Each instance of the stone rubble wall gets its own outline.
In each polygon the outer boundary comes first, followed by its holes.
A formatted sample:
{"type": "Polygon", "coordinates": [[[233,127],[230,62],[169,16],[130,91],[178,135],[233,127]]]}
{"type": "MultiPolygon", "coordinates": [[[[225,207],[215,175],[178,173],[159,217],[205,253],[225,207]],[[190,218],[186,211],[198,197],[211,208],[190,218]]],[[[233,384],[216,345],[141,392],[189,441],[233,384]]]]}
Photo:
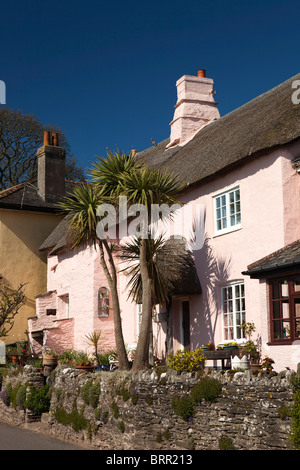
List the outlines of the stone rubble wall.
{"type": "MultiPolygon", "coordinates": [[[[222,382],[222,390],[216,401],[211,403],[203,401],[198,405],[192,419],[185,421],[172,409],[172,398],[176,396],[182,397],[189,394],[193,386],[199,382],[200,376],[196,373],[181,373],[169,370],[158,374],[154,371],[145,371],[137,373],[115,371],[108,372],[83,373],[71,368],[58,366],[47,380],[51,387],[51,406],[49,414],[41,418],[47,421],[51,434],[70,441],[80,443],[84,442],[94,449],[105,450],[219,450],[219,438],[225,437],[231,439],[236,450],[280,450],[289,449],[290,419],[282,420],[277,411],[283,406],[291,406],[293,402],[289,371],[274,375],[257,376],[252,371],[238,372],[232,375],[232,371],[220,372],[213,372],[209,375],[222,382]],[[56,419],[58,410],[68,416],[75,412],[84,420],[83,429],[74,429],[74,425],[60,422],[56,419]],[[98,390],[98,395],[89,402],[83,392],[89,385],[94,387],[89,390],[98,390]]],[[[0,402],[0,420],[6,407],[0,402]]]]}

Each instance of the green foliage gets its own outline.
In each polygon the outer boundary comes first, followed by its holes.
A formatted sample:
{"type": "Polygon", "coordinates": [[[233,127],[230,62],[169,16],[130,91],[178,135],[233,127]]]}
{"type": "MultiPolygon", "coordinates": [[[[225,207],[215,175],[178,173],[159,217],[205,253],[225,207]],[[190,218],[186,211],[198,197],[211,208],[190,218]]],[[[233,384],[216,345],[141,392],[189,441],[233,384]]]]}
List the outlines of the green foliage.
{"type": "Polygon", "coordinates": [[[24,384],[19,387],[16,394],[16,407],[20,409],[25,409],[26,405],[27,386],[27,384],[24,384]]]}
{"type": "Polygon", "coordinates": [[[232,440],[232,439],[225,437],[221,437],[219,440],[219,450],[235,450],[232,440]]]}
{"type": "Polygon", "coordinates": [[[296,450],[300,450],[300,390],[298,390],[294,392],[294,402],[291,413],[292,422],[290,439],[294,449],[296,450]]]}
{"type": "Polygon", "coordinates": [[[188,421],[194,415],[195,405],[194,401],[193,400],[189,395],[185,395],[180,397],[176,396],[173,398],[171,403],[173,409],[184,421],[188,421]]]}
{"type": "Polygon", "coordinates": [[[105,424],[108,422],[109,413],[108,410],[102,410],[102,408],[96,408],[95,411],[95,416],[96,420],[101,421],[105,424]]]}
{"type": "Polygon", "coordinates": [[[203,370],[205,362],[205,357],[203,353],[202,349],[199,348],[192,351],[185,351],[179,350],[174,354],[169,355],[167,359],[167,363],[169,368],[176,370],[189,372],[203,370]]]}
{"type": "Polygon", "coordinates": [[[153,403],[153,399],[151,395],[147,395],[146,400],[146,402],[150,407],[153,403]]]}
{"type": "Polygon", "coordinates": [[[86,404],[92,406],[93,408],[97,408],[99,401],[99,396],[101,392],[100,383],[98,382],[93,383],[93,379],[89,379],[81,388],[80,392],[81,396],[86,404]]]}
{"type": "Polygon", "coordinates": [[[138,394],[136,391],[135,394],[131,396],[131,403],[134,405],[136,405],[138,400],[138,394]]]}
{"type": "Polygon", "coordinates": [[[93,408],[97,408],[99,401],[99,396],[101,392],[100,384],[99,382],[95,382],[92,386],[90,390],[90,404],[93,408]]]}
{"type": "Polygon", "coordinates": [[[203,400],[210,402],[214,402],[219,395],[222,389],[221,383],[216,379],[207,376],[202,378],[199,383],[195,385],[191,391],[191,396],[195,403],[199,403],[203,400]]]}
{"type": "Polygon", "coordinates": [[[291,407],[284,405],[278,409],[278,414],[281,420],[287,420],[291,415],[291,407]]]}
{"type": "Polygon", "coordinates": [[[126,379],[125,379],[122,384],[121,388],[116,390],[117,395],[122,396],[124,402],[128,401],[131,395],[126,387],[126,379]]]}
{"type": "Polygon", "coordinates": [[[118,426],[121,432],[124,433],[125,429],[125,423],[122,421],[120,421],[118,426]]]}
{"type": "Polygon", "coordinates": [[[77,408],[74,407],[71,413],[67,413],[65,409],[61,407],[56,410],[55,415],[56,420],[60,423],[66,426],[72,426],[73,430],[76,432],[78,432],[83,429],[87,429],[88,427],[89,422],[88,421],[82,414],[78,412],[77,408]]]}
{"type": "Polygon", "coordinates": [[[1,399],[6,406],[10,406],[11,402],[11,398],[12,386],[10,382],[6,385],[6,386],[4,390],[2,390],[0,395],[1,399]]]}
{"type": "Polygon", "coordinates": [[[94,380],[90,379],[81,387],[80,394],[86,404],[89,405],[90,403],[90,390],[92,386],[94,380]]]}
{"type": "Polygon", "coordinates": [[[119,408],[116,402],[114,401],[113,401],[111,406],[113,411],[113,414],[116,419],[119,417],[120,411],[119,413],[119,408]]]}
{"type": "Polygon", "coordinates": [[[10,403],[13,407],[15,409],[17,408],[16,397],[16,396],[18,392],[21,387],[21,383],[19,381],[15,387],[11,389],[10,394],[10,403]]]}
{"type": "Polygon", "coordinates": [[[25,405],[28,409],[37,413],[41,413],[48,412],[50,408],[50,392],[49,394],[50,389],[49,385],[46,385],[41,387],[41,388],[37,390],[33,388],[30,391],[27,397],[25,405]]]}

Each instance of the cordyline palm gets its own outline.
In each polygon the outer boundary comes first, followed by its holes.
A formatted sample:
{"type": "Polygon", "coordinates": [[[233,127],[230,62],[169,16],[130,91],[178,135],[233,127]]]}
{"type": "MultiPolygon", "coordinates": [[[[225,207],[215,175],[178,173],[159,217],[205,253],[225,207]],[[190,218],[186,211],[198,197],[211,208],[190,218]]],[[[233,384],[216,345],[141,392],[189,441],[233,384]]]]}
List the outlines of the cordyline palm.
{"type": "MultiPolygon", "coordinates": [[[[170,292],[172,288],[173,281],[176,277],[178,266],[172,262],[172,265],[165,269],[165,261],[170,255],[170,251],[168,248],[168,244],[164,239],[162,234],[157,238],[147,238],[146,243],[146,256],[149,275],[152,280],[151,293],[152,305],[163,305],[169,298],[170,292]]],[[[131,241],[127,242],[120,250],[120,259],[128,265],[121,270],[130,278],[127,285],[129,289],[129,296],[133,298],[137,303],[141,303],[142,295],[142,285],[139,261],[141,244],[141,238],[136,237],[131,241]]]]}
{"type": "Polygon", "coordinates": [[[121,181],[125,174],[131,173],[134,169],[138,169],[143,166],[137,162],[137,157],[132,153],[127,155],[117,149],[115,153],[108,149],[106,158],[101,157],[97,157],[97,161],[93,165],[89,173],[91,179],[97,188],[100,187],[103,194],[109,198],[111,202],[115,201],[119,195],[121,185],[121,181]]]}
{"type": "Polygon", "coordinates": [[[104,194],[105,190],[99,186],[97,189],[91,185],[87,184],[82,184],[75,188],[74,192],[59,205],[68,215],[69,241],[72,249],[76,249],[83,245],[91,244],[99,246],[100,254],[100,262],[106,276],[111,293],[112,298],[115,336],[116,347],[118,355],[119,367],[124,370],[129,368],[129,364],[126,352],[122,331],[120,309],[117,285],[117,275],[111,247],[106,239],[100,240],[97,236],[96,230],[99,219],[97,215],[97,208],[107,201],[104,194]],[[106,260],[107,255],[108,264],[106,260]]]}
{"type": "Polygon", "coordinates": [[[141,227],[141,234],[139,254],[139,265],[142,288],[142,317],[141,328],[133,365],[133,370],[139,370],[144,369],[148,366],[149,360],[149,348],[151,331],[152,315],[152,286],[153,280],[151,276],[153,275],[148,268],[147,257],[147,240],[151,218],[152,204],[167,204],[171,205],[180,202],[176,199],[183,188],[179,183],[177,178],[165,171],[155,170],[145,166],[134,171],[126,173],[122,178],[120,185],[119,194],[127,197],[128,204],[140,204],[147,208],[148,214],[148,220],[145,227],[141,227]]]}

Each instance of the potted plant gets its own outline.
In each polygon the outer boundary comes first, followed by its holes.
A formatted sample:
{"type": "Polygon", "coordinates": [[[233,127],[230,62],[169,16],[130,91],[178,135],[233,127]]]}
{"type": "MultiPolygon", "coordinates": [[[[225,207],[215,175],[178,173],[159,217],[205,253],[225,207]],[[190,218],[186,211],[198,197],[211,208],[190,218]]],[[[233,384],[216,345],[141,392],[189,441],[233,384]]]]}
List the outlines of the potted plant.
{"type": "Polygon", "coordinates": [[[249,322],[247,323],[241,325],[241,326],[243,330],[246,337],[248,336],[248,340],[244,344],[242,348],[242,353],[247,355],[249,359],[250,365],[250,369],[254,370],[258,370],[261,366],[260,367],[259,359],[260,359],[257,345],[251,340],[251,336],[254,331],[256,330],[255,326],[253,322],[249,322]]]}
{"type": "Polygon", "coordinates": [[[87,335],[86,336],[87,339],[89,344],[93,346],[94,350],[94,355],[99,367],[101,366],[99,359],[98,352],[98,347],[101,335],[101,331],[93,331],[93,332],[87,335]]]}
{"type": "Polygon", "coordinates": [[[271,373],[273,369],[274,360],[271,358],[267,356],[266,355],[262,362],[260,368],[261,371],[264,371],[268,373],[271,373]]]}
{"type": "Polygon", "coordinates": [[[74,356],[75,368],[82,371],[93,371],[95,367],[93,361],[90,357],[89,354],[83,351],[77,351],[79,352],[74,352],[74,356]]]}
{"type": "Polygon", "coordinates": [[[46,348],[43,348],[42,356],[43,360],[43,366],[55,366],[57,363],[57,354],[54,350],[46,348]]]}

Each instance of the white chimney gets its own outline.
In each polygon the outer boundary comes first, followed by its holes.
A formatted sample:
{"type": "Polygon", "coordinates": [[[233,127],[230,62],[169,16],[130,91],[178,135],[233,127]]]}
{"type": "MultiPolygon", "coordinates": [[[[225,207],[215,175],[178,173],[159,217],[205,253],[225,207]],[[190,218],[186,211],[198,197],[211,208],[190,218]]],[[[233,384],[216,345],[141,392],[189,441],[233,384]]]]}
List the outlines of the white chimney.
{"type": "Polygon", "coordinates": [[[178,144],[182,144],[189,139],[206,124],[221,117],[217,108],[217,104],[214,99],[213,79],[206,78],[205,70],[200,69],[197,76],[184,75],[176,82],[177,90],[177,102],[175,106],[174,118],[170,124],[171,128],[170,141],[169,147],[178,144]]]}

